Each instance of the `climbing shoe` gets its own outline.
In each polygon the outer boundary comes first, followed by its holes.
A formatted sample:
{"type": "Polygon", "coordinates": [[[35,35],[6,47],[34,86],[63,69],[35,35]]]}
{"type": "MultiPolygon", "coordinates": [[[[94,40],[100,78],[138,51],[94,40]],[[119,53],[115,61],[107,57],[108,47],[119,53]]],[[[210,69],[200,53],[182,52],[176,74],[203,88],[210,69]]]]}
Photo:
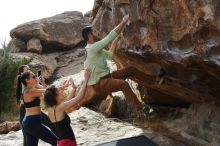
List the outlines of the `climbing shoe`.
{"type": "Polygon", "coordinates": [[[155,110],[151,107],[149,105],[145,105],[143,111],[144,116],[147,117],[151,116],[151,115],[155,114],[155,110]]]}
{"type": "Polygon", "coordinates": [[[160,73],[159,73],[157,81],[156,81],[158,85],[161,85],[165,83],[165,76],[166,72],[165,69],[161,68],[160,71],[160,73]]]}

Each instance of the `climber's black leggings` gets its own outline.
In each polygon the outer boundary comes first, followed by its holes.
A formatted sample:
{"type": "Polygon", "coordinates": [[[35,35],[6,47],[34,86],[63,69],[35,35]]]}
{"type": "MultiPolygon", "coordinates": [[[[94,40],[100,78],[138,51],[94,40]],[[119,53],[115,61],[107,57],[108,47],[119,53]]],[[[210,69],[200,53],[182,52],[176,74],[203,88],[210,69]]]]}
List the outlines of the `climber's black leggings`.
{"type": "Polygon", "coordinates": [[[26,136],[26,140],[27,146],[37,146],[38,144],[38,140],[40,139],[52,145],[52,146],[56,146],[57,144],[57,138],[48,128],[41,124],[41,116],[39,115],[34,115],[32,116],[25,116],[25,118],[23,120],[22,124],[24,131],[24,132],[26,136]]]}

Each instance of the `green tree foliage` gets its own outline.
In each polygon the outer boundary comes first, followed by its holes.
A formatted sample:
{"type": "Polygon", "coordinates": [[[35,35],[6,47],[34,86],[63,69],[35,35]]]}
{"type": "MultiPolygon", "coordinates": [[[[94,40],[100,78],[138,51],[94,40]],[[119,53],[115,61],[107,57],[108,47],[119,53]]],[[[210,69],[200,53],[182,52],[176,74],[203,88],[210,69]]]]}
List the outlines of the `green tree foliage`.
{"type": "Polygon", "coordinates": [[[13,110],[15,107],[13,103],[16,103],[13,101],[17,101],[15,99],[15,83],[18,72],[18,67],[22,65],[27,64],[32,60],[24,58],[23,60],[16,62],[10,59],[10,46],[6,45],[5,41],[2,45],[2,49],[0,49],[0,117],[2,112],[3,113],[13,111],[13,110]]]}

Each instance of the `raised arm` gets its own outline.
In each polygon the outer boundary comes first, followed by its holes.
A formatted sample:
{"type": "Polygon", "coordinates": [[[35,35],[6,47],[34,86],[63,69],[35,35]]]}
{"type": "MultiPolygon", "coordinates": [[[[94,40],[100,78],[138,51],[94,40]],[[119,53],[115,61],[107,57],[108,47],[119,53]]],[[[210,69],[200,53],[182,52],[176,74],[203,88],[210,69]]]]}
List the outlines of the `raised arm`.
{"type": "Polygon", "coordinates": [[[74,96],[75,98],[77,87],[74,82],[72,78],[71,79],[70,77],[69,82],[71,85],[73,89],[72,90],[68,97],[66,98],[66,102],[67,101],[73,98],[74,96]]]}
{"type": "Polygon", "coordinates": [[[123,17],[123,19],[120,24],[116,26],[113,30],[114,31],[118,33],[116,34],[120,34],[128,22],[129,18],[129,15],[127,15],[123,17]]]}
{"type": "Polygon", "coordinates": [[[28,90],[30,91],[25,91],[24,93],[24,97],[27,97],[25,96],[32,98],[36,98],[41,97],[43,93],[44,93],[46,89],[40,89],[34,88],[32,89],[28,90]]]}
{"type": "Polygon", "coordinates": [[[129,16],[127,15],[123,17],[123,19],[120,24],[119,24],[105,37],[101,40],[92,44],[91,46],[90,44],[90,48],[89,50],[95,51],[99,51],[103,49],[108,45],[116,38],[118,34],[120,34],[122,30],[123,30],[127,23],[129,19],[129,16]]]}
{"type": "Polygon", "coordinates": [[[86,69],[84,75],[84,79],[83,84],[81,88],[76,97],[73,98],[68,101],[63,102],[60,106],[59,108],[64,111],[68,110],[70,108],[75,105],[84,97],[87,85],[89,79],[91,74],[91,70],[90,69],[86,69]]]}
{"type": "Polygon", "coordinates": [[[112,52],[115,53],[118,41],[120,40],[120,35],[116,37],[112,43],[110,49],[108,50],[112,52]]]}
{"type": "Polygon", "coordinates": [[[45,84],[45,80],[42,76],[41,78],[37,77],[38,83],[36,86],[36,88],[41,89],[43,89],[47,87],[46,82],[45,84]]]}

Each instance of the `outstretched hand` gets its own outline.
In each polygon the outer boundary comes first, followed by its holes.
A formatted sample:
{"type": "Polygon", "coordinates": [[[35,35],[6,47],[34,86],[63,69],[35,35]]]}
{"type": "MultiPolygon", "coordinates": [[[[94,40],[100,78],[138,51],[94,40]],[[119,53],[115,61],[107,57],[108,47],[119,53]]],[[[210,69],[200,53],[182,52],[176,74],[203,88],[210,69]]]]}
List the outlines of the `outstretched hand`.
{"type": "Polygon", "coordinates": [[[75,84],[73,79],[71,77],[69,80],[70,85],[72,85],[73,89],[76,89],[77,87],[75,84]]]}
{"type": "Polygon", "coordinates": [[[70,84],[68,80],[66,80],[62,83],[61,88],[61,90],[65,90],[68,86],[69,87],[70,84]]]}
{"type": "Polygon", "coordinates": [[[124,16],[123,19],[124,22],[128,22],[129,18],[129,15],[128,14],[124,16]]]}
{"type": "Polygon", "coordinates": [[[116,31],[117,35],[118,33],[119,35],[128,22],[129,18],[129,15],[125,15],[122,20],[121,23],[116,26],[113,30],[116,31]]]}
{"type": "Polygon", "coordinates": [[[45,84],[45,79],[42,77],[38,77],[39,79],[39,83],[44,84],[45,84]]]}

